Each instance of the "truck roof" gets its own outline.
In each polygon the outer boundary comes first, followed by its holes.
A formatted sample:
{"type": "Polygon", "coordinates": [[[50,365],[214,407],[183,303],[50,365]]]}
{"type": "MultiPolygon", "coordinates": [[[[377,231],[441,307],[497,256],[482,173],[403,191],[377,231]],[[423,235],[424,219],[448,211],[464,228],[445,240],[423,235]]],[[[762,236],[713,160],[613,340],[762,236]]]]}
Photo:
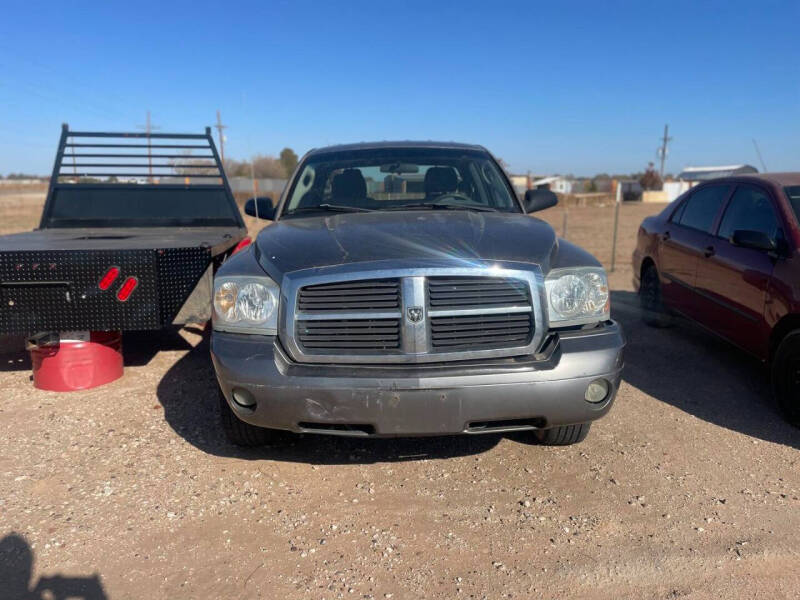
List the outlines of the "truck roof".
{"type": "Polygon", "coordinates": [[[386,141],[364,142],[334,145],[313,149],[308,152],[308,156],[327,153],[347,151],[384,149],[405,148],[435,148],[439,149],[468,150],[487,152],[486,148],[480,145],[454,142],[424,141],[417,141],[408,140],[404,141],[386,141]]]}

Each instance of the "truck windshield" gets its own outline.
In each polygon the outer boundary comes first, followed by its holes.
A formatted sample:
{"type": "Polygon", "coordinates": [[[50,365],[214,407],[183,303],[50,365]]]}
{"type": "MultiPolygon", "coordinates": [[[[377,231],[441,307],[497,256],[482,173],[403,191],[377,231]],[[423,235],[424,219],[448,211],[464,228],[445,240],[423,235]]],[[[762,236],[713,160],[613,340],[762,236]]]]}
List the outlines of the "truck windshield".
{"type": "Polygon", "coordinates": [[[304,163],[295,179],[282,215],[308,216],[317,212],[352,209],[356,211],[431,209],[454,209],[494,211],[519,213],[521,210],[504,176],[488,153],[470,149],[410,148],[379,148],[326,152],[310,156],[304,163]]]}

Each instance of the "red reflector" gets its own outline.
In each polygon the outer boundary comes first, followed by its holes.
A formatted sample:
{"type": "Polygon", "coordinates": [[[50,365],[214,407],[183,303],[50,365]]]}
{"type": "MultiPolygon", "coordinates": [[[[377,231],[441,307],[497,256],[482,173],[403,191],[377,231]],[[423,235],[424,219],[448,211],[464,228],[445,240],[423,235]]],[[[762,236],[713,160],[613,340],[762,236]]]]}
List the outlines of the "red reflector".
{"type": "Polygon", "coordinates": [[[124,282],[117,292],[117,299],[122,302],[127,301],[130,296],[138,284],[138,280],[134,277],[128,277],[124,282]]]}
{"type": "Polygon", "coordinates": [[[250,245],[252,241],[250,237],[245,237],[238,243],[232,252],[231,255],[235,254],[250,245]]]}
{"type": "Polygon", "coordinates": [[[98,284],[98,287],[102,290],[107,290],[119,276],[120,268],[111,266],[107,271],[102,278],[98,284]]]}

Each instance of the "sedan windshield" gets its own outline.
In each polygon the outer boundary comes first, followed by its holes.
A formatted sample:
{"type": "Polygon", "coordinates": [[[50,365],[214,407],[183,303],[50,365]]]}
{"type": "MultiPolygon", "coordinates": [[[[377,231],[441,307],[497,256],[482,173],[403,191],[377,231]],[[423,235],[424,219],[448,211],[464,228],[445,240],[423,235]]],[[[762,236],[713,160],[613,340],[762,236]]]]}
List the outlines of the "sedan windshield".
{"type": "Polygon", "coordinates": [[[382,210],[470,210],[479,211],[522,212],[504,176],[491,156],[479,150],[455,148],[378,148],[325,152],[311,155],[303,164],[295,180],[282,216],[334,212],[354,212],[382,210]]]}

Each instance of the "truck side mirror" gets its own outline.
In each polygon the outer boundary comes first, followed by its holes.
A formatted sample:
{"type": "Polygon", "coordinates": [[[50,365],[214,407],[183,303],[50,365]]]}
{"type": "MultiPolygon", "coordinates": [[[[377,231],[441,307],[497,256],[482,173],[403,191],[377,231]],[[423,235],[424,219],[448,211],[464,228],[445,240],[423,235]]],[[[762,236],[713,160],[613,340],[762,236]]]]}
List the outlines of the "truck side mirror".
{"type": "Polygon", "coordinates": [[[249,198],[245,203],[244,210],[245,214],[252,216],[256,216],[261,219],[274,220],[275,214],[275,208],[273,207],[272,200],[268,197],[249,198]]]}
{"type": "Polygon", "coordinates": [[[764,232],[751,230],[735,230],[731,236],[730,240],[733,245],[758,250],[769,252],[773,252],[777,250],[777,245],[776,241],[772,239],[764,232]]]}
{"type": "Polygon", "coordinates": [[[557,195],[553,192],[549,190],[539,189],[530,189],[525,191],[524,202],[524,206],[525,210],[528,214],[549,208],[556,205],[558,201],[557,195]]]}

